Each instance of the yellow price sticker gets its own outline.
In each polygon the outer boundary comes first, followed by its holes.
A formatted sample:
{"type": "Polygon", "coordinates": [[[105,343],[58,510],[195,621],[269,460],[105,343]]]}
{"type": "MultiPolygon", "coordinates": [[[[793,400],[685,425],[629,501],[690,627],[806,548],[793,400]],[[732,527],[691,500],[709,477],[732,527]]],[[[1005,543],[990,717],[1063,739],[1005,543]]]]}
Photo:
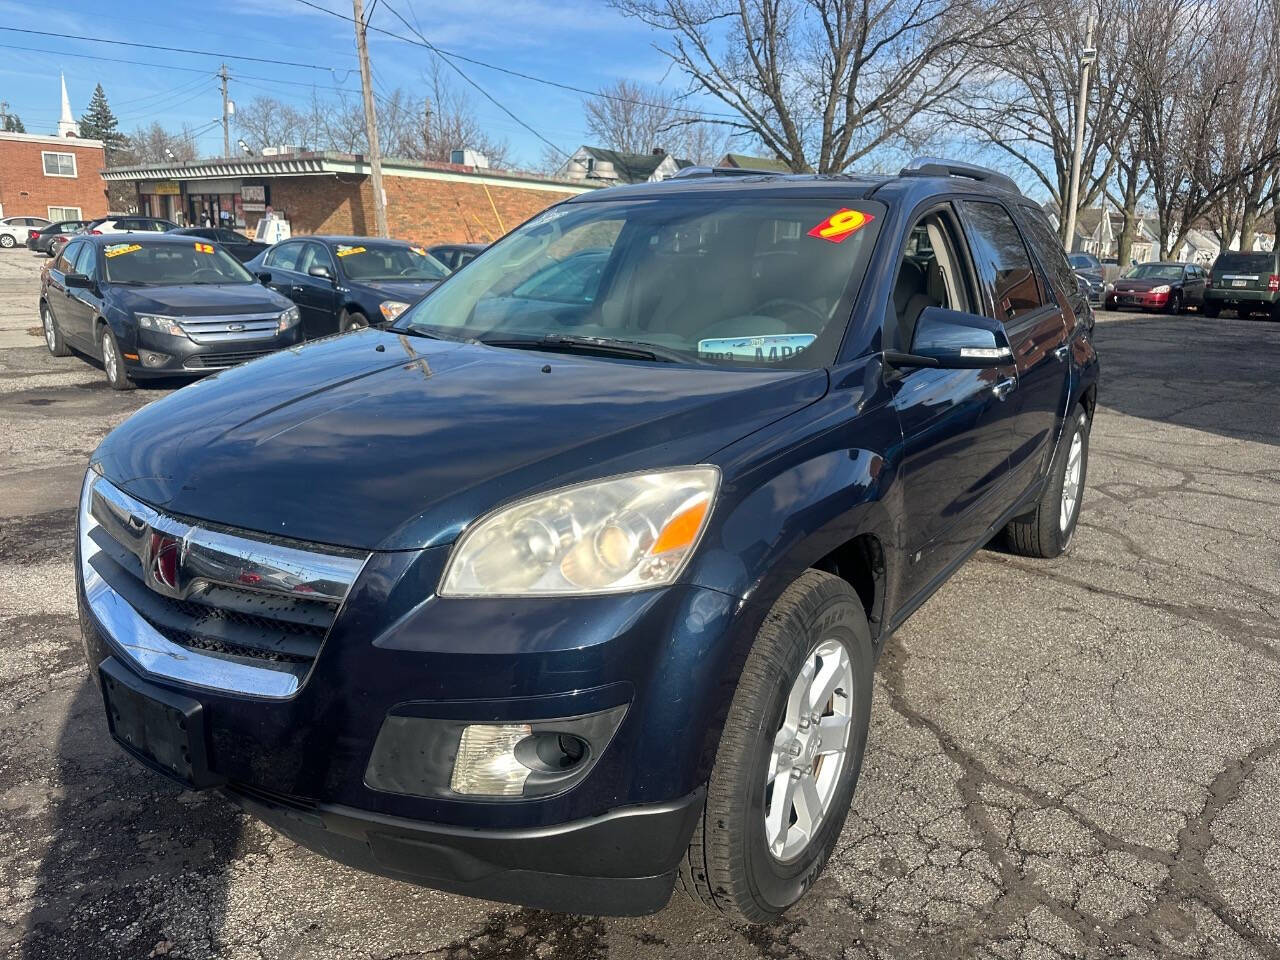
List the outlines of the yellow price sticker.
{"type": "Polygon", "coordinates": [[[207,243],[196,242],[194,245],[194,249],[198,252],[205,254],[214,254],[214,245],[207,243]]]}
{"type": "Polygon", "coordinates": [[[111,258],[126,254],[133,253],[143,248],[140,244],[129,244],[125,245],[116,245],[108,248],[104,251],[107,258],[111,258]]]}
{"type": "Polygon", "coordinates": [[[427,252],[424,248],[417,246],[411,246],[410,248],[411,252],[421,256],[428,256],[427,252]]]}
{"type": "Polygon", "coordinates": [[[872,215],[851,209],[845,208],[837,211],[809,231],[808,236],[819,238],[834,243],[840,243],[874,219],[872,215]]]}
{"type": "Polygon", "coordinates": [[[363,246],[347,247],[339,246],[337,253],[337,257],[342,257],[366,252],[366,248],[363,246]]]}

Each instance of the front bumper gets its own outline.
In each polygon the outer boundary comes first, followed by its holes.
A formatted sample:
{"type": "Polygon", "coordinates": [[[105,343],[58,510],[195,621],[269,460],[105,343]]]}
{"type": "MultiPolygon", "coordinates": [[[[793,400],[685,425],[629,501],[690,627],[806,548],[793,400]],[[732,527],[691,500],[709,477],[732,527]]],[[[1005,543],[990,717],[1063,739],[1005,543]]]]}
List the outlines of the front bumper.
{"type": "Polygon", "coordinates": [[[1168,305],[1170,297],[1169,292],[1153,293],[1142,291],[1113,291],[1108,294],[1108,305],[1115,308],[1134,307],[1146,309],[1162,308],[1168,305]]]}
{"type": "Polygon", "coordinates": [[[228,368],[302,343],[301,325],[296,324],[283,333],[265,338],[222,344],[199,344],[187,337],[179,337],[148,330],[138,330],[130,347],[121,344],[126,369],[130,379],[200,375],[228,368]],[[162,362],[147,363],[144,358],[148,355],[164,358],[162,362]]]}
{"type": "Polygon", "coordinates": [[[733,691],[725,665],[736,638],[738,602],[714,590],[683,585],[641,594],[578,598],[446,600],[431,596],[449,549],[370,555],[300,688],[283,696],[236,693],[149,672],[136,657],[147,631],[131,632],[117,617],[108,624],[88,605],[83,574],[78,579],[81,627],[90,666],[148,697],[187,706],[203,757],[185,772],[151,762],[125,738],[146,725],[112,717],[112,733],[135,757],[191,786],[218,786],[257,816],[321,854],[367,870],[456,892],[552,909],[624,914],[652,912],[664,905],[697,817],[724,710],[733,691]],[[393,722],[410,716],[434,723],[537,722],[540,718],[581,716],[625,706],[616,729],[583,778],[559,794],[496,799],[414,789],[412,771],[389,777],[373,763],[380,734],[393,722]]]}

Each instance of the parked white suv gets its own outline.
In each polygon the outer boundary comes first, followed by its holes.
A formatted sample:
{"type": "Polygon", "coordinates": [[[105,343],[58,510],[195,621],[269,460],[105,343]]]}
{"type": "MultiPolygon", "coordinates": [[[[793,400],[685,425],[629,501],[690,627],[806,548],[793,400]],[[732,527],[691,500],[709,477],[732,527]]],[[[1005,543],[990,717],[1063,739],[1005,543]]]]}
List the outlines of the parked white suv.
{"type": "Polygon", "coordinates": [[[172,229],[176,229],[178,225],[169,220],[147,217],[127,217],[107,218],[91,222],[83,232],[95,235],[142,232],[155,233],[166,232],[172,229]]]}
{"type": "Polygon", "coordinates": [[[37,230],[50,224],[51,221],[45,218],[30,216],[13,216],[0,219],[0,246],[7,249],[26,244],[28,230],[33,229],[37,230]]]}

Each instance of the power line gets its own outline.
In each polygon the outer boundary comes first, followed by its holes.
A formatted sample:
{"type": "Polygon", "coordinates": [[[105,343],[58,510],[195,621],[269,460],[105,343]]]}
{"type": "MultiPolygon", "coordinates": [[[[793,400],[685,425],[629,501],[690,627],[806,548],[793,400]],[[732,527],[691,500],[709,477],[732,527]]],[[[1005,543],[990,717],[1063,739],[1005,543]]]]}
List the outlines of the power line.
{"type": "MultiPolygon", "coordinates": [[[[440,48],[426,39],[421,32],[411,25],[387,3],[388,7],[402,23],[419,37],[419,41],[395,32],[371,25],[369,29],[406,43],[427,48],[444,58],[451,58],[522,79],[579,94],[635,105],[664,109],[699,117],[741,120],[741,115],[734,113],[697,110],[613,95],[530,74],[440,48]]],[[[308,0],[295,0],[297,2],[340,19],[349,20],[345,15],[308,0]]]]}

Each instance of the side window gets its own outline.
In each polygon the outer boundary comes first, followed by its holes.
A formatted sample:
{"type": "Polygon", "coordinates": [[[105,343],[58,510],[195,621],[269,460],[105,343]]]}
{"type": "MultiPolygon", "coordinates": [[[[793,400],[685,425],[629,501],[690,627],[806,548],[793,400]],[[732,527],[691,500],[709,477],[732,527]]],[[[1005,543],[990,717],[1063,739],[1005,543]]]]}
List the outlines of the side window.
{"type": "Polygon", "coordinates": [[[222,229],[217,231],[217,238],[220,242],[227,243],[243,243],[248,242],[247,239],[234,231],[222,229]]]}
{"type": "Polygon", "coordinates": [[[336,275],[332,257],[327,249],[320,243],[310,242],[305,245],[304,251],[298,262],[297,271],[307,274],[313,267],[320,266],[327,268],[331,277],[336,275]]]}
{"type": "Polygon", "coordinates": [[[270,252],[265,262],[266,266],[285,270],[296,271],[298,267],[298,260],[302,250],[302,243],[284,243],[270,252]]]}
{"type": "Polygon", "coordinates": [[[84,245],[83,243],[72,242],[66,245],[55,262],[52,269],[56,270],[64,274],[73,272],[72,265],[78,257],[84,245]]]}
{"type": "Polygon", "coordinates": [[[460,268],[476,258],[477,254],[470,251],[459,251],[454,255],[456,262],[454,269],[460,268]]]}
{"type": "Polygon", "coordinates": [[[1041,262],[1052,278],[1058,291],[1071,301],[1078,299],[1078,285],[1074,270],[1057,235],[1049,225],[1042,212],[1035,208],[1023,206],[1021,212],[1032,244],[1041,262]]]}
{"type": "Polygon", "coordinates": [[[91,243],[82,243],[81,252],[76,261],[75,272],[92,278],[96,272],[97,256],[96,247],[91,243]]]}
{"type": "Polygon", "coordinates": [[[978,270],[988,273],[998,320],[1009,321],[1042,306],[1040,290],[1030,256],[1015,224],[1003,206],[994,201],[963,201],[962,205],[978,270]]]}
{"type": "Polygon", "coordinates": [[[970,299],[964,275],[965,269],[958,253],[951,217],[940,210],[928,214],[918,221],[909,233],[895,283],[892,301],[897,347],[905,352],[910,350],[919,316],[926,308],[935,306],[967,312],[971,310],[970,299]]]}

